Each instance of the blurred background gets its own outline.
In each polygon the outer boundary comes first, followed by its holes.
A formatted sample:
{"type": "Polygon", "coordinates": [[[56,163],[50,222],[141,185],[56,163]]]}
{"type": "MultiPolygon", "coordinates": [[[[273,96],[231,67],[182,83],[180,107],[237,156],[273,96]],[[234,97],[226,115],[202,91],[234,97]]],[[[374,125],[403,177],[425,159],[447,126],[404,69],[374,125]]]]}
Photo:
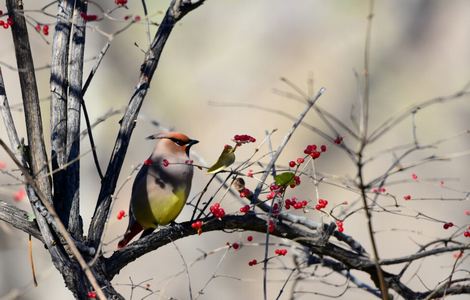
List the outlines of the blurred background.
{"type": "MultiPolygon", "coordinates": [[[[123,187],[117,196],[105,240],[107,257],[116,249],[116,240],[126,229],[127,219],[119,221],[115,216],[119,210],[127,210],[132,182],[126,179],[137,165],[147,158],[153,146],[145,137],[159,130],[151,121],[156,121],[164,127],[177,129],[200,141],[193,149],[205,165],[212,163],[235,134],[250,134],[262,142],[266,130],[278,129],[271,137],[275,148],[293,123],[280,115],[243,107],[217,107],[208,102],[233,102],[256,105],[281,111],[297,116],[304,108],[303,104],[274,93],[273,88],[296,93],[279,79],[283,76],[310,94],[308,82],[311,77],[315,93],[322,85],[327,90],[317,104],[353,128],[350,115],[362,92],[363,80],[364,46],[369,1],[267,0],[250,1],[208,0],[204,5],[188,15],[175,27],[165,48],[142,109],[117,187],[123,187]]],[[[375,5],[370,54],[370,125],[371,131],[388,118],[414,103],[458,92],[470,79],[470,2],[463,0],[378,0],[375,5]]],[[[402,184],[386,186],[387,192],[396,197],[401,205],[398,215],[378,213],[374,220],[381,259],[413,254],[420,245],[438,238],[446,238],[470,222],[464,211],[470,208],[469,201],[402,201],[403,195],[410,194],[414,198],[464,198],[469,189],[469,156],[459,155],[451,161],[432,163],[395,175],[391,181],[405,180],[402,184]],[[457,226],[446,231],[440,223],[413,217],[419,212],[443,221],[451,221],[457,226]],[[418,181],[410,180],[413,172],[419,177],[418,181]]],[[[248,260],[263,258],[263,235],[245,232],[227,234],[212,232],[174,242],[188,265],[193,294],[201,299],[260,299],[262,295],[263,266],[248,267],[248,260]],[[227,242],[244,244],[236,251],[223,248],[227,242]],[[200,255],[218,249],[215,253],[192,265],[200,255]],[[254,235],[253,243],[246,242],[247,235],[254,235]]],[[[104,33],[111,34],[126,26],[125,16],[140,16],[143,20],[115,37],[85,97],[91,119],[95,120],[110,110],[125,107],[131,97],[149,41],[141,1],[129,1],[128,8],[113,12],[113,18],[89,23],[86,48],[86,76],[93,65],[93,60],[108,40],[104,33]]],[[[26,235],[0,222],[0,299],[62,299],[72,298],[42,245],[34,240],[34,255],[40,287],[32,288],[26,235]]],[[[127,299],[131,294],[131,283],[145,282],[155,293],[147,299],[188,299],[188,281],[183,262],[175,246],[170,244],[131,263],[112,281],[127,299]]],[[[470,109],[469,96],[442,104],[438,104],[419,112],[416,117],[418,139],[423,144],[455,136],[469,129],[470,109]]],[[[305,128],[299,128],[278,161],[281,166],[302,155],[306,144],[325,144],[330,148],[315,165],[318,172],[353,179],[357,171],[344,152],[305,128]]],[[[50,1],[24,0],[32,25],[29,31],[36,67],[49,65],[54,19],[38,11],[50,1]],[[47,36],[34,31],[34,21],[51,25],[47,36]]],[[[435,286],[449,274],[455,259],[451,252],[413,264],[404,279],[413,289],[424,291],[435,286]]],[[[81,159],[81,209],[86,231],[98,196],[100,181],[89,152],[81,159]]],[[[8,98],[12,106],[22,103],[17,72],[7,67],[16,65],[10,30],[1,28],[0,33],[0,57],[8,98]]],[[[119,126],[120,115],[115,115],[94,129],[100,163],[106,168],[119,126]]],[[[411,117],[406,119],[366,150],[368,155],[413,141],[411,117]]],[[[318,276],[296,284],[296,299],[330,299],[312,292],[338,296],[345,288],[324,284],[318,276]]],[[[470,147],[468,134],[453,138],[435,148],[415,154],[404,161],[410,163],[431,155],[465,154],[470,147]]],[[[281,268],[293,266],[292,256],[297,250],[289,247],[289,254],[270,263],[268,299],[275,298],[289,273],[281,268]]],[[[0,176],[0,199],[30,212],[28,200],[15,201],[15,194],[22,187],[12,178],[3,172],[0,176]]],[[[45,139],[49,142],[49,72],[48,68],[36,71],[44,121],[45,139]]],[[[333,205],[346,201],[357,206],[357,196],[346,189],[320,183],[319,194],[333,205]]],[[[365,216],[357,212],[345,221],[345,232],[355,237],[370,251],[365,216]]],[[[366,180],[382,174],[396,158],[388,153],[366,167],[366,180]]],[[[147,1],[151,21],[159,23],[170,1],[147,1]]],[[[294,191],[297,197],[316,202],[314,186],[305,179],[306,184],[294,191]]],[[[196,170],[193,182],[192,196],[200,191],[211,177],[203,171],[196,170]]],[[[226,196],[221,204],[227,213],[236,213],[242,204],[238,199],[226,196]]],[[[351,287],[340,299],[373,299],[365,292],[351,287]]],[[[242,161],[253,153],[256,145],[248,144],[237,150],[237,161],[242,161]]],[[[305,120],[333,135],[313,111],[305,120]]],[[[19,104],[14,113],[17,126],[24,137],[24,120],[19,104]]],[[[0,161],[6,164],[5,170],[18,175],[5,153],[0,152],[0,161]]],[[[132,291],[134,299],[140,299],[150,293],[138,287],[132,291]]],[[[187,206],[176,221],[189,220],[192,210],[187,206]]],[[[114,0],[98,1],[105,11],[115,7],[114,0]]],[[[353,149],[358,147],[347,134],[341,131],[346,144],[353,149]]],[[[344,277],[330,276],[327,282],[344,285],[344,277]]],[[[103,16],[101,10],[90,1],[89,13],[103,16]]],[[[289,299],[292,287],[289,282],[281,299],[289,299]]],[[[83,154],[91,148],[85,139],[81,146],[83,154]]],[[[319,213],[311,212],[307,216],[319,221],[319,213]]],[[[0,0],[0,10],[6,11],[5,0],[0,0]]],[[[0,138],[7,139],[2,122],[0,138]]],[[[257,183],[253,180],[246,183],[252,190],[257,183]]],[[[401,268],[385,267],[387,271],[396,272],[401,268]]],[[[469,264],[465,261],[459,268],[468,270],[469,264]]],[[[358,277],[369,283],[367,276],[357,273],[358,277]]],[[[259,153],[264,154],[270,150],[264,145],[259,153]]],[[[384,197],[382,204],[391,204],[390,198],[384,197]]],[[[56,5],[46,10],[55,15],[56,5]]],[[[211,195],[217,186],[213,185],[206,195],[211,195]]],[[[152,38],[157,26],[150,26],[152,38]]],[[[319,270],[315,274],[319,276],[329,272],[319,270]]],[[[274,242],[292,243],[274,238],[274,242]]]]}

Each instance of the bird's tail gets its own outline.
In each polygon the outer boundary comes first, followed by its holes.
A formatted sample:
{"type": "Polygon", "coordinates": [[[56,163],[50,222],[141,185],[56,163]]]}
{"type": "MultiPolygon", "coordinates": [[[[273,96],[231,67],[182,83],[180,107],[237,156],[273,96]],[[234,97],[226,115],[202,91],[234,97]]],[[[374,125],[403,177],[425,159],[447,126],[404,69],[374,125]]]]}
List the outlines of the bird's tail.
{"type": "Polygon", "coordinates": [[[118,249],[120,249],[124,247],[138,234],[143,230],[143,227],[137,222],[132,222],[129,226],[123,238],[119,241],[118,245],[118,249]]]}

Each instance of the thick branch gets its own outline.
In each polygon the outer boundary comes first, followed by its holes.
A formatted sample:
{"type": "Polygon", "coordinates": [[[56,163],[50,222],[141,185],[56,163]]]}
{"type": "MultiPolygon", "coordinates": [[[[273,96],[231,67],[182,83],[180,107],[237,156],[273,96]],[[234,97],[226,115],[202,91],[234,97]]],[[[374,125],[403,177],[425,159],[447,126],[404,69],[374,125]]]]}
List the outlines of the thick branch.
{"type": "Polygon", "coordinates": [[[11,28],[16,56],[17,66],[20,71],[18,72],[21,86],[26,123],[27,133],[31,159],[30,166],[34,175],[37,179],[38,188],[45,194],[47,200],[51,201],[51,185],[48,174],[48,163],[43,136],[41,112],[40,113],[39,99],[34,70],[34,65],[28,35],[26,22],[22,5],[22,1],[6,0],[7,6],[10,16],[13,20],[13,24],[11,28]]]}
{"type": "Polygon", "coordinates": [[[67,128],[66,157],[67,163],[74,162],[66,168],[66,176],[67,180],[65,197],[63,200],[65,208],[64,214],[68,214],[68,229],[75,238],[81,237],[83,233],[82,221],[80,216],[79,195],[79,191],[80,183],[79,179],[80,173],[80,162],[78,158],[80,154],[80,115],[81,109],[83,63],[85,43],[86,23],[82,15],[87,13],[87,2],[83,0],[77,0],[74,8],[73,21],[73,33],[71,42],[70,57],[70,68],[68,76],[70,85],[69,86],[67,109],[67,128]]]}
{"type": "MultiPolygon", "coordinates": [[[[57,21],[55,27],[52,47],[51,70],[50,84],[51,96],[50,108],[51,114],[51,150],[52,170],[62,169],[67,162],[66,153],[67,119],[67,100],[68,82],[67,78],[69,61],[69,47],[71,31],[71,24],[73,8],[75,5],[75,0],[61,0],[58,6],[57,21]]],[[[53,173],[54,193],[54,198],[53,200],[56,210],[65,226],[68,227],[70,206],[64,201],[67,188],[66,181],[65,170],[61,170],[53,173]]]]}
{"type": "Polygon", "coordinates": [[[171,3],[150,47],[145,56],[144,62],[141,68],[141,74],[137,85],[124,115],[120,122],[120,128],[106,173],[104,180],[103,180],[95,211],[89,230],[89,241],[91,245],[97,246],[101,239],[105,224],[112,200],[112,194],[114,193],[119,174],[126,154],[137,117],[150,84],[151,80],[156,69],[162,52],[168,38],[176,22],[180,19],[187,13],[202,4],[203,0],[191,5],[191,1],[174,0],[171,3]]]}

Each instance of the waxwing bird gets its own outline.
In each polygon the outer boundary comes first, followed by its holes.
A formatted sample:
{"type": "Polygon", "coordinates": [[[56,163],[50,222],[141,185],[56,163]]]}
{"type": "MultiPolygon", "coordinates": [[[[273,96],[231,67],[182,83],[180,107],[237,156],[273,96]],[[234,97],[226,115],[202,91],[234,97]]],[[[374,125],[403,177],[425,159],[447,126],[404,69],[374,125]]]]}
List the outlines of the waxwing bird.
{"type": "Polygon", "coordinates": [[[147,138],[156,140],[155,147],[150,157],[147,159],[135,178],[133,185],[129,211],[129,224],[123,238],[118,244],[119,249],[125,246],[138,234],[144,230],[142,237],[149,234],[160,225],[165,225],[175,220],[180,213],[185,204],[190,192],[193,173],[193,165],[188,163],[190,147],[199,142],[189,138],[184,134],[176,132],[164,132],[147,138]]]}

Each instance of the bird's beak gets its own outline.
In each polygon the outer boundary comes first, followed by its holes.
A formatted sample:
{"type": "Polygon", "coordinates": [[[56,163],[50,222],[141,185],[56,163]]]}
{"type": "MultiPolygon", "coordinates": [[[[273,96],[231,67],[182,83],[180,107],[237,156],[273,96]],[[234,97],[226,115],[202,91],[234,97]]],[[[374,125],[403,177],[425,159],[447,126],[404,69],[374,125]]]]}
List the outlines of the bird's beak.
{"type": "Polygon", "coordinates": [[[200,142],[197,140],[191,140],[187,143],[187,147],[189,147],[198,143],[200,142]]]}

